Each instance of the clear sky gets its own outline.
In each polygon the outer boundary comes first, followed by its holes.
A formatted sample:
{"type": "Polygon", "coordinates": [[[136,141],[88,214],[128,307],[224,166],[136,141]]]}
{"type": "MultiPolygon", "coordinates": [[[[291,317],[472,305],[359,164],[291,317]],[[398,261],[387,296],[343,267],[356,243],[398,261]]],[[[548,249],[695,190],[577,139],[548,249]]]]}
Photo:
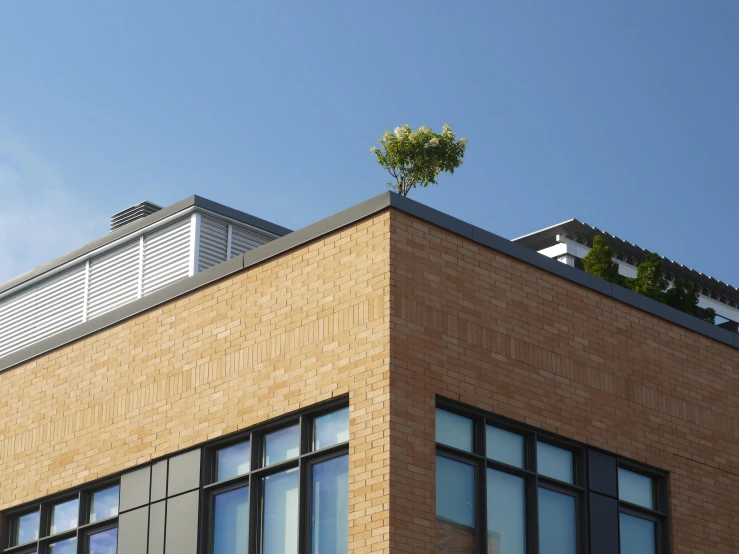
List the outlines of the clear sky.
{"type": "Polygon", "coordinates": [[[3,2],[0,31],[0,282],[106,233],[109,215],[144,199],[166,205],[195,193],[295,229],[385,191],[387,177],[368,150],[385,130],[405,123],[439,130],[445,122],[469,142],[463,167],[433,188],[417,190],[410,197],[503,236],[511,238],[575,217],[739,287],[738,225],[739,129],[739,2],[735,0],[539,0],[323,2],[49,1],[3,2]]]}

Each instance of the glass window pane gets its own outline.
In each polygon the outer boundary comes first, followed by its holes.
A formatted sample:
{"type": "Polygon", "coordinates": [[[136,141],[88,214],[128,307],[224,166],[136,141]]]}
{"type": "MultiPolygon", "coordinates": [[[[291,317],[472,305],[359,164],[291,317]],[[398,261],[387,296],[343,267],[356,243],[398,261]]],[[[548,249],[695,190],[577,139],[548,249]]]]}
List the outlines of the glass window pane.
{"type": "Polygon", "coordinates": [[[251,453],[250,446],[250,442],[246,441],[235,445],[218,450],[216,454],[216,480],[220,481],[248,473],[250,470],[250,459],[251,453]]]}
{"type": "Polygon", "coordinates": [[[437,525],[437,552],[453,552],[457,554],[474,554],[474,467],[442,456],[436,456],[436,503],[437,525]]]}
{"type": "Polygon", "coordinates": [[[348,554],[348,456],[344,455],[314,465],[312,470],[311,541],[311,553],[316,554],[348,554]]]}
{"type": "Polygon", "coordinates": [[[313,449],[316,450],[329,447],[349,440],[349,408],[347,408],[316,418],[314,422],[314,440],[313,449]]]}
{"type": "Polygon", "coordinates": [[[55,505],[52,509],[51,518],[50,533],[53,534],[76,528],[78,523],[78,498],[55,505]]]}
{"type": "Polygon", "coordinates": [[[521,468],[524,468],[524,440],[523,436],[501,429],[487,425],[486,430],[486,456],[491,459],[521,468]]]}
{"type": "Polygon", "coordinates": [[[119,486],[117,486],[94,492],[92,496],[90,508],[90,523],[117,516],[118,514],[119,492],[119,486]]]}
{"type": "Polygon", "coordinates": [[[267,466],[297,457],[299,454],[299,424],[280,430],[266,435],[264,439],[265,448],[264,451],[264,465],[267,466]]]}
{"type": "Polygon", "coordinates": [[[118,532],[117,528],[110,529],[89,535],[88,540],[88,554],[116,554],[117,550],[117,542],[118,532]]]}
{"type": "Polygon", "coordinates": [[[39,511],[33,512],[19,516],[14,531],[14,535],[12,545],[24,544],[33,541],[38,540],[39,536],[39,511]]]}
{"type": "Polygon", "coordinates": [[[488,525],[487,550],[488,554],[526,554],[525,493],[525,482],[523,478],[491,469],[487,469],[487,519],[488,525]]]}
{"type": "Polygon", "coordinates": [[[540,487],[539,492],[539,530],[540,554],[576,554],[575,498],[570,496],[540,487]]]}
{"type": "Polygon", "coordinates": [[[573,483],[573,455],[571,451],[556,447],[542,442],[537,442],[537,453],[538,473],[545,476],[569,483],[573,483]]]}
{"type": "Polygon", "coordinates": [[[655,554],[655,526],[654,522],[622,513],[620,515],[620,550],[621,554],[655,554]]]}
{"type": "Polygon", "coordinates": [[[248,545],[249,507],[249,487],[241,487],[215,496],[214,507],[214,529],[212,554],[246,554],[248,545]]]}
{"type": "Polygon", "coordinates": [[[76,537],[56,542],[49,545],[48,552],[50,554],[76,554],[77,544],[76,537]]]}
{"type": "Polygon", "coordinates": [[[653,510],[654,504],[653,486],[652,479],[646,476],[629,471],[619,467],[618,472],[618,477],[619,499],[648,508],[653,510]]]}
{"type": "Polygon", "coordinates": [[[262,522],[262,554],[297,554],[298,528],[298,468],[275,474],[264,478],[263,482],[264,492],[262,522]]]}
{"type": "Polygon", "coordinates": [[[436,409],[436,441],[465,451],[472,452],[473,442],[473,422],[471,419],[439,409],[436,409]]]}

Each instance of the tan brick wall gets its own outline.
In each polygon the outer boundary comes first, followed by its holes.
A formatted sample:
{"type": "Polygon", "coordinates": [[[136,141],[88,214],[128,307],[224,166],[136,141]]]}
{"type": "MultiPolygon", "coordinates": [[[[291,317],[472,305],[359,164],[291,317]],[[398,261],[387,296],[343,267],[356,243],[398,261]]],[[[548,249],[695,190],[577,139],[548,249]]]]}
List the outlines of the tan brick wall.
{"type": "Polygon", "coordinates": [[[450,397],[670,471],[673,552],[739,552],[739,457],[737,420],[739,357],[736,351],[398,212],[386,212],[0,374],[0,510],[116,472],[334,396],[349,393],[351,406],[350,473],[350,552],[431,552],[435,545],[433,395],[450,397]]]}
{"type": "Polygon", "coordinates": [[[350,468],[350,544],[352,552],[388,552],[389,434],[389,212],[383,213],[293,251],[0,374],[0,510],[113,473],[334,396],[349,393],[351,409],[350,468]]]}
{"type": "Polygon", "coordinates": [[[398,212],[392,212],[391,349],[391,519],[395,532],[390,540],[392,552],[432,552],[435,544],[434,489],[434,404],[437,393],[670,471],[673,553],[739,553],[739,351],[671,324],[398,212]]]}

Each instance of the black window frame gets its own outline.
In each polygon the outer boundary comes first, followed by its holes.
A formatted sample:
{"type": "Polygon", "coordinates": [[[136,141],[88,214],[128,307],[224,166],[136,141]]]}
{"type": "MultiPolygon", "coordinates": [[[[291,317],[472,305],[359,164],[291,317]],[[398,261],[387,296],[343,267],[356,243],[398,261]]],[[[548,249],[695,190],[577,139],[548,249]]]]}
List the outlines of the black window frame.
{"type": "Polygon", "coordinates": [[[212,540],[214,532],[215,500],[217,495],[244,487],[249,486],[248,541],[247,554],[258,554],[261,550],[264,477],[298,468],[298,553],[303,554],[311,553],[312,533],[312,497],[311,488],[312,468],[319,463],[349,455],[349,441],[312,451],[314,440],[314,422],[317,418],[349,407],[349,399],[345,396],[312,407],[291,415],[280,417],[246,431],[239,432],[204,448],[204,480],[201,505],[202,529],[199,551],[205,554],[213,554],[212,540]],[[264,441],[267,434],[297,425],[299,426],[299,451],[297,457],[264,466],[264,441]],[[217,451],[246,441],[250,442],[250,470],[241,475],[217,481],[217,451]]]}
{"type": "Polygon", "coordinates": [[[576,550],[577,554],[591,554],[590,541],[588,458],[588,450],[595,450],[617,458],[617,467],[650,477],[653,485],[654,511],[617,499],[618,513],[622,512],[655,522],[655,554],[669,554],[669,525],[667,509],[668,474],[662,470],[592,447],[588,445],[524,423],[444,397],[437,396],[435,408],[471,419],[473,423],[472,453],[436,442],[435,454],[475,466],[475,532],[474,541],[476,554],[487,554],[487,468],[524,478],[525,526],[526,554],[539,554],[539,504],[538,499],[540,487],[575,497],[576,550]],[[524,461],[522,469],[487,457],[486,429],[488,425],[523,436],[524,461]],[[538,441],[573,452],[573,483],[571,484],[538,473],[537,445],[538,441]]]}
{"type": "MultiPolygon", "coordinates": [[[[312,499],[311,490],[312,467],[324,461],[349,455],[349,440],[313,451],[315,419],[334,412],[350,408],[349,395],[343,394],[222,437],[196,446],[201,452],[201,465],[199,493],[198,553],[211,553],[214,498],[216,494],[249,485],[249,552],[256,551],[253,543],[260,529],[256,518],[261,510],[254,509],[258,486],[252,487],[251,478],[260,485],[263,477],[294,468],[299,470],[298,538],[299,552],[310,552],[312,499]],[[263,467],[262,460],[263,437],[271,432],[294,425],[299,424],[299,454],[294,458],[263,467]],[[226,447],[241,443],[250,440],[250,472],[216,482],[216,452],[226,447]]],[[[50,544],[73,537],[77,539],[76,554],[87,554],[88,536],[117,526],[120,514],[93,522],[89,522],[92,498],[95,493],[113,486],[119,486],[119,502],[121,476],[138,468],[156,465],[162,459],[154,459],[147,463],[101,479],[20,505],[3,512],[0,530],[0,554],[47,554],[50,544]],[[75,498],[79,499],[78,525],[74,529],[49,535],[52,506],[75,498]],[[13,530],[19,516],[39,511],[39,539],[10,547],[13,530]]],[[[166,455],[166,459],[190,452],[192,447],[166,455]]]]}
{"type": "Polygon", "coordinates": [[[622,513],[650,521],[655,524],[655,554],[669,554],[669,536],[667,524],[668,516],[668,497],[667,480],[658,472],[626,459],[620,459],[617,468],[622,469],[651,478],[652,490],[653,508],[649,508],[620,499],[620,489],[618,493],[619,531],[620,533],[620,514],[622,513]]]}
{"type": "Polygon", "coordinates": [[[109,517],[90,523],[90,509],[92,494],[111,487],[120,486],[120,480],[119,476],[104,478],[74,489],[60,492],[30,503],[25,504],[3,513],[3,522],[0,531],[0,551],[4,554],[26,554],[34,552],[38,554],[48,554],[50,545],[72,538],[76,538],[76,554],[87,554],[86,537],[90,534],[118,526],[119,515],[109,517]],[[78,499],[78,517],[77,526],[71,529],[51,534],[50,530],[52,510],[55,506],[74,499],[78,499]],[[11,542],[16,528],[19,517],[39,510],[39,539],[25,543],[11,546],[11,542]]]}

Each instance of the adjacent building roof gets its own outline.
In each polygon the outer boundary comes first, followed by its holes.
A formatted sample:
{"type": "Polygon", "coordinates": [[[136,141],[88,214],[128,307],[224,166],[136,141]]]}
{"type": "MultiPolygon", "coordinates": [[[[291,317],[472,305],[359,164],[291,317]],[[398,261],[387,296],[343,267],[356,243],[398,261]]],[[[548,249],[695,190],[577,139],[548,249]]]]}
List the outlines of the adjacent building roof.
{"type": "MultiPolygon", "coordinates": [[[[558,243],[558,235],[592,248],[594,236],[602,235],[605,243],[614,249],[617,258],[633,266],[637,266],[651,251],[576,219],[571,219],[512,240],[537,252],[558,243]]],[[[662,256],[662,268],[669,280],[673,280],[678,277],[695,284],[703,295],[735,308],[739,308],[739,289],[733,286],[662,256]]]]}

